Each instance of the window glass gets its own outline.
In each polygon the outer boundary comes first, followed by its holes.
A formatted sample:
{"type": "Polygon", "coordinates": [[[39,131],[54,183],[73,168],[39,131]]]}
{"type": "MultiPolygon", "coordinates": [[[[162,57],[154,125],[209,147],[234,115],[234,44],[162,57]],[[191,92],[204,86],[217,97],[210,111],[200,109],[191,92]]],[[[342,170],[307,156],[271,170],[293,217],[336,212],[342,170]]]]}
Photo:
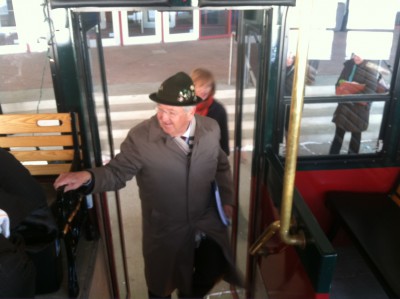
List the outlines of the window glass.
{"type": "MultiPolygon", "coordinates": [[[[363,93],[373,94],[377,91],[382,92],[390,85],[391,75],[400,30],[398,18],[400,5],[394,0],[386,0],[384,5],[378,6],[373,3],[358,0],[350,1],[348,8],[345,1],[321,1],[316,4],[316,15],[318,16],[312,26],[312,33],[308,55],[310,70],[308,74],[313,80],[306,82],[305,96],[330,96],[335,95],[335,88],[344,66],[344,62],[352,58],[355,54],[374,65],[376,79],[380,81],[378,89],[367,88],[363,93]],[[377,15],[377,18],[365,18],[366,15],[377,15]],[[338,7],[335,9],[327,9],[325,5],[338,7]]],[[[288,49],[287,54],[288,58],[295,56],[297,43],[298,27],[298,12],[296,7],[290,7],[288,19],[290,26],[288,34],[288,49]]],[[[285,87],[292,83],[286,82],[285,87]]],[[[285,79],[291,80],[290,75],[285,79]]]]}
{"type": "MultiPolygon", "coordinates": [[[[53,86],[52,76],[50,67],[48,37],[50,36],[48,24],[46,20],[45,10],[41,6],[34,3],[23,1],[14,1],[14,7],[12,1],[0,0],[0,19],[1,23],[0,30],[0,113],[48,113],[57,111],[53,86]],[[14,18],[14,12],[18,7],[20,14],[20,18],[14,18]],[[35,24],[34,29],[32,31],[32,24],[35,24]],[[22,10],[20,6],[24,6],[22,10]]],[[[54,25],[59,25],[56,21],[54,25]]],[[[63,30],[61,27],[59,33],[63,30]]]]}
{"type": "Polygon", "coordinates": [[[0,0],[0,46],[7,45],[13,45],[18,43],[18,34],[16,28],[14,12],[12,2],[11,0],[0,0]]]}
{"type": "Polygon", "coordinates": [[[193,31],[193,11],[179,11],[175,12],[170,12],[169,15],[169,33],[171,34],[188,33],[193,31]]]}
{"type": "MultiPolygon", "coordinates": [[[[301,126],[299,156],[311,155],[369,153],[375,153],[381,150],[383,143],[380,130],[383,114],[392,77],[392,67],[394,63],[400,30],[399,21],[400,4],[394,0],[385,0],[385,6],[358,0],[353,1],[319,1],[316,5],[316,17],[311,27],[311,31],[305,87],[305,102],[301,126]],[[337,102],[332,101],[332,97],[337,97],[337,102]],[[365,15],[376,16],[366,19],[365,15]]],[[[288,126],[288,118],[294,73],[294,64],[298,35],[298,8],[290,7],[288,15],[289,29],[287,33],[287,60],[282,81],[284,116],[282,121],[284,136],[288,126]]],[[[282,138],[280,153],[284,156],[286,139],[282,138]]]]}
{"type": "MultiPolygon", "coordinates": [[[[340,109],[338,103],[326,103],[304,104],[300,128],[298,156],[323,155],[327,155],[334,150],[339,151],[335,154],[345,154],[352,153],[350,149],[351,135],[350,133],[345,134],[341,144],[337,144],[335,148],[332,148],[336,127],[332,121],[336,110],[341,109],[352,111],[352,107],[360,105],[362,108],[365,103],[343,102],[340,109]]],[[[369,117],[365,131],[362,132],[360,143],[354,146],[359,147],[358,153],[365,154],[378,153],[382,148],[382,141],[380,135],[380,129],[385,102],[381,101],[368,103],[369,117]]],[[[280,149],[280,155],[284,156],[287,142],[286,138],[289,120],[289,115],[290,106],[286,104],[285,115],[285,134],[280,149]]]]}
{"type": "Polygon", "coordinates": [[[100,30],[102,39],[103,38],[114,38],[115,35],[113,25],[113,15],[111,11],[102,11],[104,12],[100,12],[100,26],[101,30],[100,30]]]}
{"type": "Polygon", "coordinates": [[[201,15],[201,36],[205,37],[206,36],[224,35],[229,34],[229,16],[230,12],[227,10],[215,10],[213,11],[204,10],[200,11],[201,15]]]}
{"type": "Polygon", "coordinates": [[[152,10],[146,11],[132,11],[128,12],[128,23],[129,35],[130,37],[139,36],[146,36],[155,35],[156,25],[155,27],[156,17],[156,11],[152,10]]]}

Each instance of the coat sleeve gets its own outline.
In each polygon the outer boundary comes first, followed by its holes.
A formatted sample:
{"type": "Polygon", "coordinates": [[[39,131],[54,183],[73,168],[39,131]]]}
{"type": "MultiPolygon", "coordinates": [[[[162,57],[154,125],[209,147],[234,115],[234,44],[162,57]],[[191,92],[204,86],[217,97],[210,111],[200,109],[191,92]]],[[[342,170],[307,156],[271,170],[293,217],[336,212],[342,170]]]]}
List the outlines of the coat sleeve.
{"type": "Polygon", "coordinates": [[[141,169],[140,156],[138,148],[136,144],[138,137],[134,129],[131,130],[126,138],[121,145],[121,151],[106,165],[100,167],[89,169],[94,178],[94,184],[92,192],[93,193],[118,190],[126,186],[126,182],[132,179],[137,173],[141,169]]]}

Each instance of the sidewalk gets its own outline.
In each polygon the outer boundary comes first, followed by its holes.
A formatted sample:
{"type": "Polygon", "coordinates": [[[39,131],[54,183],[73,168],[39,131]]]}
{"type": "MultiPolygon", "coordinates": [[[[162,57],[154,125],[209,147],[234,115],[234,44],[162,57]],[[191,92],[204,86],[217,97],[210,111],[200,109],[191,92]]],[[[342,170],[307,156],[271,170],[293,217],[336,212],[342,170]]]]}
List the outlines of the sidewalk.
{"type": "MultiPolygon", "coordinates": [[[[203,67],[212,71],[218,84],[227,84],[229,80],[229,68],[232,61],[232,83],[235,79],[236,65],[236,48],[232,52],[232,58],[230,62],[230,38],[222,38],[206,40],[170,43],[121,46],[112,46],[103,48],[109,95],[115,95],[153,92],[165,79],[179,71],[184,71],[188,73],[194,68],[203,67]]],[[[19,103],[25,101],[54,98],[52,81],[47,53],[23,53],[8,55],[0,55],[0,103],[19,103]]],[[[99,76],[96,72],[92,77],[95,84],[99,82],[99,76]]],[[[92,66],[97,67],[95,59],[92,66]]],[[[91,57],[97,57],[96,52],[91,57]]]]}
{"type": "Polygon", "coordinates": [[[231,62],[230,60],[230,38],[223,38],[219,39],[169,43],[140,45],[120,47],[110,47],[104,48],[104,54],[109,91],[110,95],[115,95],[131,93],[133,88],[137,93],[149,93],[156,90],[149,90],[148,83],[158,85],[167,78],[177,72],[182,71],[189,73],[195,68],[199,67],[206,68],[212,71],[217,81],[218,85],[228,84],[231,75],[231,84],[235,78],[236,64],[236,48],[234,49],[231,62]],[[232,67],[231,74],[229,72],[230,63],[232,67]]]}

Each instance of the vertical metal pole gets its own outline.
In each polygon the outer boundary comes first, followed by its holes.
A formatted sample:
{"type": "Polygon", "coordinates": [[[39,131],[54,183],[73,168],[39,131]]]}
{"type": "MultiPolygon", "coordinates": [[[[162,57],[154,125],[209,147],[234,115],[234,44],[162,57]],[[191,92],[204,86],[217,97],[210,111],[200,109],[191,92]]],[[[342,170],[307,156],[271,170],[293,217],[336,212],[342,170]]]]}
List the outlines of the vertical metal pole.
{"type": "Polygon", "coordinates": [[[296,57],[295,64],[295,69],[292,94],[292,102],[291,104],[287,147],[286,154],[283,191],[282,198],[282,203],[280,215],[281,220],[280,233],[281,238],[284,243],[290,245],[298,245],[303,246],[305,243],[305,238],[301,233],[295,234],[290,234],[290,229],[293,205],[294,182],[295,182],[300,126],[304,99],[305,78],[306,74],[308,50],[310,37],[310,33],[313,14],[313,0],[303,0],[300,7],[300,13],[301,21],[299,31],[296,57]]]}
{"type": "Polygon", "coordinates": [[[230,45],[229,62],[228,80],[228,85],[231,85],[232,67],[233,53],[233,41],[236,34],[237,33],[233,32],[231,34],[230,45]]]}

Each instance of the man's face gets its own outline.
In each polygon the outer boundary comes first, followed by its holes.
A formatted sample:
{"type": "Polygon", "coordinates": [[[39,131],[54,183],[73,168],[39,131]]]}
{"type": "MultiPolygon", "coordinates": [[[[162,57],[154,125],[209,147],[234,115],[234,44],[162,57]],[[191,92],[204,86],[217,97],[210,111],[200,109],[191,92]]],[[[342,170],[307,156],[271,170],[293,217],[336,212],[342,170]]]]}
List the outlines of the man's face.
{"type": "Polygon", "coordinates": [[[157,107],[157,118],[159,122],[160,126],[165,133],[173,137],[180,136],[185,133],[194,115],[195,107],[192,107],[189,112],[182,107],[171,106],[159,104],[157,107]]]}

